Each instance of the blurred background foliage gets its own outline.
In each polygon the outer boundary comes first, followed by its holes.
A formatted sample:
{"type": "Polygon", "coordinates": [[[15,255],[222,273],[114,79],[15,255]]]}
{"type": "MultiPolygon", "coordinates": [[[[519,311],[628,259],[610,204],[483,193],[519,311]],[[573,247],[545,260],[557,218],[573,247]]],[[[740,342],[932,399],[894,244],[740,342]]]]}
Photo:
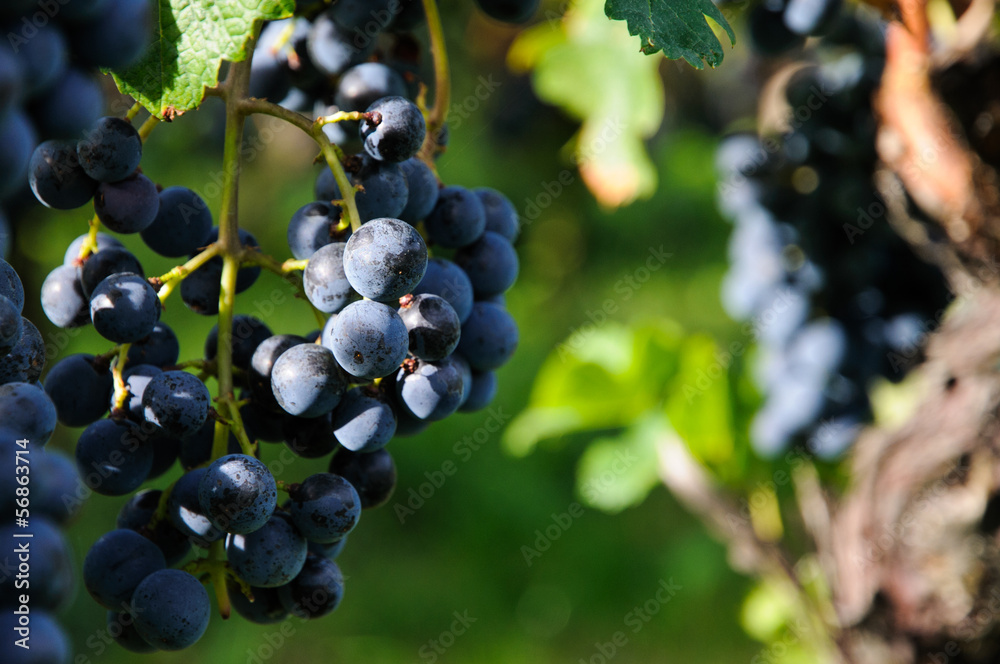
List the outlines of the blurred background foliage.
{"type": "MultiPolygon", "coordinates": [[[[720,132],[754,109],[752,81],[739,82],[747,60],[742,45],[727,49],[723,67],[699,72],[658,55],[643,57],[622,23],[605,19],[600,0],[583,0],[561,21],[569,3],[546,2],[526,33],[487,21],[462,1],[442,3],[453,72],[450,146],[438,163],[445,183],[498,188],[514,201],[522,215],[521,274],[507,301],[522,330],[516,359],[500,371],[500,393],[491,410],[448,418],[417,437],[397,439],[390,448],[400,472],[395,495],[388,505],[365,514],[339,561],[348,578],[346,599],[335,615],[318,622],[255,626],[235,616],[225,628],[213,628],[192,651],[154,655],[161,662],[644,662],[809,661],[794,625],[796,611],[778,585],[752,582],[729,569],[725,549],[659,485],[654,444],[665,437],[679,437],[722,483],[747,492],[770,479],[787,460],[766,463],[750,455],[746,440],[746,421],[757,400],[741,370],[752,349],[752,331],[727,319],[718,300],[729,228],[716,211],[713,154],[720,132]]],[[[276,257],[287,258],[285,231],[289,216],[312,197],[314,147],[293,128],[262,119],[248,133],[247,163],[241,191],[241,222],[276,257]]],[[[210,99],[203,108],[156,129],[148,142],[142,169],[162,186],[185,185],[199,191],[217,213],[221,180],[220,107],[210,99]]],[[[46,273],[60,262],[66,244],[86,229],[86,211],[62,213],[34,209],[19,223],[13,260],[29,291],[37,292],[46,273]]],[[[277,333],[306,333],[316,325],[307,308],[280,279],[268,274],[238,300],[238,312],[257,315],[277,333]]],[[[81,590],[63,618],[73,638],[76,664],[130,662],[138,658],[99,639],[105,617],[81,590]]],[[[111,524],[124,499],[93,496],[69,534],[79,558],[111,524]]],[[[181,338],[182,359],[200,356],[213,320],[192,314],[177,300],[163,314],[181,338]]],[[[25,314],[39,323],[54,355],[104,348],[93,329],[65,332],[51,327],[35,301],[25,314]]],[[[325,467],[265,443],[262,455],[279,479],[295,481],[325,467]]],[[[173,265],[128,239],[149,274],[165,273],[173,265]]],[[[60,428],[52,445],[70,451],[79,432],[60,428]]],[[[151,484],[163,489],[178,476],[176,470],[151,484]]],[[[740,35],[739,14],[729,16],[740,35]]]]}

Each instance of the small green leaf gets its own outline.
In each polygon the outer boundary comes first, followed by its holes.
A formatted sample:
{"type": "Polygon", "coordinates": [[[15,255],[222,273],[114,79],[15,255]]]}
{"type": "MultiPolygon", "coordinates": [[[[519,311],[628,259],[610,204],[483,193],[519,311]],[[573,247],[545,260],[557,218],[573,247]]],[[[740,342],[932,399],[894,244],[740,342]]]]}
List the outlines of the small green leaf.
{"type": "Polygon", "coordinates": [[[641,503],[652,489],[659,485],[658,464],[656,449],[656,442],[664,436],[675,436],[665,418],[652,414],[640,419],[618,437],[599,439],[588,445],[578,465],[577,478],[577,491],[585,504],[609,513],[615,513],[641,503]]]}
{"type": "Polygon", "coordinates": [[[161,118],[168,118],[198,107],[203,100],[205,88],[217,85],[220,66],[223,60],[237,62],[247,58],[247,40],[257,31],[259,22],[291,16],[295,6],[295,0],[157,0],[157,15],[156,38],[142,59],[134,66],[113,74],[120,91],[133,97],[151,113],[161,118]]]}
{"type": "Polygon", "coordinates": [[[630,34],[639,36],[642,42],[641,51],[648,55],[662,50],[667,58],[674,59],[682,58],[697,69],[702,69],[706,63],[713,68],[721,64],[723,57],[722,46],[706,19],[710,18],[719,24],[727,33],[731,42],[735,44],[735,34],[723,15],[711,0],[606,0],[605,13],[611,19],[626,21],[630,34]]]}

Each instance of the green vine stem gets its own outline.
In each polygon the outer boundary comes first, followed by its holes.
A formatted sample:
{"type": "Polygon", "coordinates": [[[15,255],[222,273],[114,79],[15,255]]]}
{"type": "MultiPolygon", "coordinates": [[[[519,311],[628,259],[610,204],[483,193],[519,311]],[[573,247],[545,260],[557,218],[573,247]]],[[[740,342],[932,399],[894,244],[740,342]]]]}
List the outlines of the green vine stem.
{"type": "Polygon", "coordinates": [[[112,415],[123,412],[126,402],[130,396],[130,392],[125,383],[122,375],[131,343],[125,343],[120,345],[118,350],[117,359],[112,369],[112,374],[114,386],[114,399],[111,411],[112,415]]]}
{"type": "Polygon", "coordinates": [[[343,197],[342,208],[349,220],[353,231],[357,231],[362,226],[355,199],[355,190],[349,179],[343,166],[345,155],[339,147],[331,143],[323,132],[321,123],[312,121],[300,114],[265,100],[249,98],[242,100],[239,104],[241,110],[245,115],[256,114],[268,115],[282,120],[299,128],[317,143],[328,166],[331,170],[343,197]]]}
{"type": "Polygon", "coordinates": [[[435,81],[434,105],[427,118],[427,133],[419,157],[433,168],[433,157],[437,149],[437,137],[447,118],[450,102],[450,73],[443,28],[436,0],[422,0],[425,12],[430,38],[430,48],[433,60],[435,81]]]}
{"type": "Polygon", "coordinates": [[[150,283],[158,290],[158,296],[161,302],[165,301],[182,280],[222,252],[222,247],[220,243],[216,242],[207,247],[184,264],[176,267],[163,275],[149,279],[150,283]]]}

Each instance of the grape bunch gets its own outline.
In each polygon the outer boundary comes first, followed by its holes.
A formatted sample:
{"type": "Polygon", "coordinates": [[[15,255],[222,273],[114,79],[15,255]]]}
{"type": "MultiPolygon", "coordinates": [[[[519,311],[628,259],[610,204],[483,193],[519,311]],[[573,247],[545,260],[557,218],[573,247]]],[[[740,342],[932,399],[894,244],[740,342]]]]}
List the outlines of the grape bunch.
{"type": "Polygon", "coordinates": [[[721,176],[720,209],[735,225],[729,244],[730,269],[723,282],[722,302],[732,317],[752,322],[752,333],[761,346],[755,378],[766,399],[752,424],[751,439],[757,450],[769,456],[796,442],[824,457],[835,457],[852,443],[860,427],[872,417],[868,392],[876,378],[899,382],[921,358],[921,344],[937,323],[950,297],[941,271],[920,260],[886,221],[887,210],[872,181],[877,159],[871,99],[883,69],[884,47],[877,24],[863,16],[843,13],[812,51],[813,62],[795,71],[785,88],[790,130],[779,136],[733,135],[723,142],[716,156],[721,176]]]}
{"type": "MultiPolygon", "coordinates": [[[[35,0],[11,0],[0,5],[0,31],[5,37],[0,47],[0,142],[4,147],[4,159],[0,160],[0,203],[19,204],[33,150],[40,140],[76,138],[103,114],[105,103],[102,88],[96,74],[98,68],[124,68],[137,61],[149,43],[152,32],[152,4],[147,0],[62,0],[43,4],[35,0]]],[[[0,256],[9,249],[10,226],[5,213],[0,209],[0,256]]]]}
{"type": "Polygon", "coordinates": [[[74,565],[69,544],[60,531],[78,511],[84,497],[79,490],[81,483],[73,460],[56,450],[44,449],[56,426],[56,410],[52,400],[38,382],[45,364],[45,349],[41,335],[32,323],[22,316],[24,293],[20,279],[12,267],[0,258],[0,510],[0,538],[5,548],[6,571],[0,578],[0,628],[8,635],[0,649],[4,662],[63,662],[69,659],[69,641],[53,614],[67,607],[75,586],[74,565]],[[24,636],[29,636],[30,651],[16,645],[24,636]],[[26,542],[28,554],[22,553],[26,542]]]}

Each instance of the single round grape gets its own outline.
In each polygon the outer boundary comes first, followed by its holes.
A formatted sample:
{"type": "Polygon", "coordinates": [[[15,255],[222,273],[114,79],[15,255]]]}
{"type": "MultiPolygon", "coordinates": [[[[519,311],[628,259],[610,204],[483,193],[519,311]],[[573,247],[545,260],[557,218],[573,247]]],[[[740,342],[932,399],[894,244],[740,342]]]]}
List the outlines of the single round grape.
{"type": "MultiPolygon", "coordinates": [[[[202,272],[212,275],[212,282],[214,282],[215,312],[217,314],[220,288],[220,279],[223,262],[221,256],[216,256],[184,280],[187,281],[195,274],[202,272]]],[[[261,270],[259,266],[241,267],[237,272],[236,289],[237,294],[242,293],[253,285],[259,277],[261,270]]],[[[240,227],[239,232],[240,244],[244,247],[251,247],[256,248],[260,246],[255,236],[240,227]]],[[[218,240],[219,227],[213,227],[205,239],[206,246],[218,240]]],[[[202,288],[210,287],[213,283],[209,282],[202,288]]]]}
{"type": "Polygon", "coordinates": [[[375,38],[362,35],[356,36],[333,20],[332,15],[328,12],[321,15],[314,20],[305,42],[309,57],[313,65],[325,76],[338,76],[349,67],[364,61],[375,47],[375,38]]]}
{"type": "Polygon", "coordinates": [[[288,515],[279,512],[272,515],[263,526],[249,534],[232,534],[227,537],[226,552],[229,563],[237,576],[250,585],[266,588],[275,588],[291,582],[303,568],[307,554],[307,543],[305,538],[293,524],[288,515]]]}
{"type": "Polygon", "coordinates": [[[408,196],[406,205],[400,213],[398,218],[412,225],[426,218],[435,207],[439,194],[439,188],[438,181],[432,170],[421,160],[415,157],[401,162],[400,166],[406,179],[408,188],[408,196]]]}
{"type": "Polygon", "coordinates": [[[519,269],[519,262],[516,252],[510,242],[498,233],[486,231],[479,240],[456,251],[454,258],[455,263],[464,270],[473,286],[475,296],[480,299],[503,293],[511,287],[516,279],[519,269]]]}
{"type": "Polygon", "coordinates": [[[200,483],[207,472],[207,468],[193,468],[181,476],[173,486],[167,498],[167,515],[172,525],[194,545],[203,548],[208,548],[212,543],[224,537],[225,532],[205,514],[199,500],[200,483]]]}
{"type": "Polygon", "coordinates": [[[461,403],[464,389],[461,373],[454,364],[446,361],[438,362],[427,362],[418,360],[411,366],[407,365],[400,369],[396,379],[397,398],[413,415],[422,420],[434,421],[443,419],[456,411],[461,403]]]}
{"type": "Polygon", "coordinates": [[[379,302],[394,302],[417,286],[426,272],[427,260],[427,248],[419,234],[413,226],[396,219],[382,218],[369,221],[350,237],[346,245],[343,256],[344,273],[351,286],[363,296],[379,302]]]}
{"type": "Polygon", "coordinates": [[[323,543],[330,543],[338,540],[345,536],[357,525],[361,510],[361,500],[355,488],[345,478],[329,473],[319,473],[310,476],[290,491],[290,512],[292,523],[308,540],[323,543]]]}
{"type": "Polygon", "coordinates": [[[27,319],[22,316],[22,333],[20,339],[14,347],[7,355],[0,357],[0,383],[22,382],[33,383],[37,382],[41,375],[45,365],[46,357],[46,349],[44,341],[36,327],[27,319]]]}
{"type": "Polygon", "coordinates": [[[36,198],[47,207],[63,210],[78,208],[92,199],[97,189],[98,183],[84,172],[77,159],[76,144],[70,141],[50,140],[37,145],[33,154],[29,166],[29,183],[36,198]]]}
{"type": "Polygon", "coordinates": [[[413,103],[401,96],[381,98],[366,109],[366,118],[361,121],[360,132],[366,152],[375,159],[398,163],[415,156],[422,146],[426,133],[426,124],[420,109],[413,103]]]}
{"type": "Polygon", "coordinates": [[[111,183],[102,183],[98,186],[94,199],[95,212],[102,224],[112,231],[125,234],[137,233],[145,229],[153,223],[159,210],[159,199],[156,185],[145,175],[138,173],[123,180],[111,183]]]}
{"type": "Polygon", "coordinates": [[[274,364],[283,353],[292,347],[300,344],[307,343],[305,339],[296,335],[274,335],[262,341],[255,349],[250,362],[248,381],[251,392],[255,401],[273,411],[280,408],[275,398],[271,385],[271,377],[274,364]]]}
{"type": "MultiPolygon", "coordinates": [[[[348,304],[353,293],[350,283],[345,274],[344,255],[347,244],[340,242],[335,242],[321,247],[312,254],[303,275],[303,286],[307,298],[316,308],[325,313],[336,313],[348,304]]],[[[362,227],[362,232],[367,225],[362,227]]]]}
{"type": "Polygon", "coordinates": [[[406,357],[408,342],[407,330],[397,313],[387,305],[367,300],[362,300],[349,305],[338,314],[333,329],[329,346],[339,363],[349,374],[362,378],[373,379],[385,376],[394,371],[406,357]]]}
{"type": "Polygon", "coordinates": [[[43,515],[59,525],[65,525],[77,514],[83,502],[76,497],[82,483],[75,463],[70,457],[59,450],[48,448],[44,451],[33,453],[32,462],[34,466],[31,490],[32,494],[32,508],[36,514],[43,515]]]}
{"type": "Polygon", "coordinates": [[[211,606],[207,592],[201,582],[189,573],[173,569],[164,569],[152,573],[141,582],[133,594],[131,612],[134,617],[136,630],[149,643],[160,650],[178,650],[191,646],[201,638],[208,626],[211,606]]]}
{"type": "Polygon", "coordinates": [[[65,357],[53,366],[46,377],[44,388],[54,404],[59,422],[67,426],[76,427],[88,425],[103,416],[108,410],[108,404],[113,388],[113,379],[107,364],[102,362],[100,366],[95,366],[95,356],[88,354],[74,354],[65,357]]]}
{"type": "Polygon", "coordinates": [[[79,276],[81,287],[85,296],[89,298],[99,283],[112,274],[129,273],[144,277],[144,271],[138,259],[127,249],[120,247],[111,247],[92,254],[85,260],[80,268],[79,276]]]}
{"type": "Polygon", "coordinates": [[[341,220],[341,208],[326,201],[316,201],[307,204],[296,211],[289,223],[287,234],[288,245],[294,257],[299,260],[309,259],[320,248],[335,242],[343,242],[349,237],[351,232],[349,227],[340,231],[336,230],[341,220]]]}
{"type": "Polygon", "coordinates": [[[196,433],[204,423],[207,417],[211,399],[210,393],[204,383],[194,375],[181,371],[167,371],[153,377],[147,385],[142,398],[142,404],[146,420],[160,427],[170,434],[183,439],[196,433]]]}
{"type": "Polygon", "coordinates": [[[342,448],[332,457],[329,468],[330,472],[343,477],[354,486],[360,497],[362,509],[367,509],[379,506],[387,502],[393,493],[396,483],[397,475],[395,465],[389,452],[385,449],[369,452],[356,452],[342,448]]]}
{"type": "Polygon", "coordinates": [[[250,622],[257,624],[272,624],[281,622],[288,618],[288,613],[281,603],[276,589],[251,586],[251,591],[254,599],[252,603],[244,594],[240,585],[230,580],[227,584],[231,603],[236,612],[250,622]]]}
{"type": "Polygon", "coordinates": [[[242,534],[250,533],[262,527],[271,516],[276,505],[277,495],[276,483],[270,471],[261,461],[245,454],[230,454],[215,460],[208,466],[207,471],[199,483],[198,496],[203,512],[216,524],[227,532],[242,534]]]}
{"type": "Polygon", "coordinates": [[[498,385],[496,374],[492,371],[486,371],[482,372],[473,372],[470,392],[467,398],[459,409],[462,412],[472,412],[480,410],[484,408],[491,403],[497,393],[498,385]]]}
{"type": "Polygon", "coordinates": [[[139,166],[142,154],[142,141],[137,130],[129,122],[117,117],[102,117],[89,130],[76,147],[80,165],[87,175],[99,182],[110,183],[121,181],[133,174],[139,166]]]}
{"type": "Polygon", "coordinates": [[[140,582],[152,573],[166,568],[165,558],[159,548],[152,542],[133,530],[121,529],[109,532],[97,540],[88,551],[83,564],[83,580],[88,591],[95,601],[105,608],[119,610],[127,607],[133,593],[140,582]]]}
{"type": "Polygon", "coordinates": [[[137,426],[125,420],[102,419],[91,424],[81,434],[76,447],[76,463],[81,477],[88,487],[99,494],[113,496],[129,494],[134,491],[145,481],[152,466],[153,454],[147,438],[137,426]]]}
{"type": "Polygon", "coordinates": [[[147,246],[159,255],[175,258],[189,254],[208,244],[206,240],[212,228],[212,215],[205,201],[195,192],[187,187],[173,186],[158,193],[159,203],[156,216],[150,225],[140,231],[140,236],[147,246]]]}
{"type": "Polygon", "coordinates": [[[35,97],[50,87],[60,78],[66,67],[69,59],[68,46],[63,32],[53,24],[46,25],[46,21],[34,25],[30,38],[19,40],[15,46],[14,37],[15,33],[9,33],[8,42],[14,48],[23,76],[27,97],[35,97]]]}
{"type": "Polygon", "coordinates": [[[151,333],[137,341],[133,342],[127,353],[127,361],[128,365],[141,364],[149,364],[163,368],[177,363],[180,351],[178,339],[172,329],[165,323],[161,322],[156,323],[151,333]]]}
{"type": "Polygon", "coordinates": [[[61,265],[50,272],[42,284],[41,293],[41,304],[46,317],[56,326],[62,328],[73,328],[82,326],[90,322],[90,304],[80,282],[78,268],[72,265],[61,265]]]}
{"type": "Polygon", "coordinates": [[[317,344],[299,344],[285,351],[274,364],[271,377],[272,390],[279,406],[286,412],[297,417],[310,418],[329,413],[339,402],[347,387],[347,383],[333,354],[329,349],[317,344]]]}
{"type": "Polygon", "coordinates": [[[486,230],[497,233],[512,243],[516,240],[519,233],[519,217],[516,209],[509,199],[497,190],[486,187],[481,187],[473,190],[483,205],[486,216],[486,230]]]}
{"type": "Polygon", "coordinates": [[[350,68],[341,76],[335,98],[336,105],[343,111],[363,111],[383,97],[397,96],[402,97],[406,96],[406,84],[402,77],[390,67],[382,63],[366,62],[350,68]]]}
{"type": "Polygon", "coordinates": [[[92,293],[90,300],[91,319],[97,332],[110,341],[117,343],[128,343],[142,339],[151,333],[160,316],[160,302],[156,293],[146,280],[137,275],[127,273],[110,275],[99,283],[92,293]]]}
{"type": "Polygon", "coordinates": [[[408,351],[417,358],[428,361],[442,360],[453,352],[459,343],[461,331],[461,323],[453,307],[444,299],[438,296],[429,294],[422,294],[401,298],[399,314],[408,331],[409,341],[408,351]]]}
{"type": "Polygon", "coordinates": [[[49,439],[55,427],[57,415],[55,407],[47,394],[39,386],[23,382],[10,382],[0,386],[0,425],[16,433],[21,437],[29,439],[33,445],[44,446],[49,439]]]}
{"type": "Polygon", "coordinates": [[[221,265],[206,264],[188,275],[181,283],[180,293],[182,301],[193,311],[198,314],[208,316],[214,316],[219,313],[220,283],[222,269],[221,265]]]}
{"type": "Polygon", "coordinates": [[[516,349],[519,337],[516,323],[511,315],[502,307],[493,303],[476,302],[469,318],[463,325],[461,337],[457,351],[463,355],[474,371],[484,371],[496,369],[508,361],[516,349]]]}
{"type": "Polygon", "coordinates": [[[376,390],[371,390],[361,387],[356,387],[347,391],[337,408],[333,411],[332,420],[333,432],[338,442],[345,448],[353,451],[370,452],[383,448],[392,438],[396,429],[396,416],[386,399],[376,390]]]}
{"type": "Polygon", "coordinates": [[[448,302],[458,315],[460,322],[464,324],[471,313],[474,301],[473,287],[467,274],[453,262],[442,258],[432,258],[428,261],[427,270],[422,280],[413,290],[413,295],[428,294],[439,296],[448,302]]]}
{"type": "Polygon", "coordinates": [[[303,619],[318,618],[335,610],[343,597],[344,589],[344,578],[338,566],[328,558],[316,556],[308,556],[300,573],[289,583],[278,588],[278,593],[282,604],[289,613],[303,619]]]}
{"type": "Polygon", "coordinates": [[[485,230],[486,220],[485,210],[478,196],[467,188],[456,186],[449,186],[440,190],[436,205],[425,221],[426,230],[430,241],[446,248],[459,248],[471,244],[481,237],[485,230]]]}

